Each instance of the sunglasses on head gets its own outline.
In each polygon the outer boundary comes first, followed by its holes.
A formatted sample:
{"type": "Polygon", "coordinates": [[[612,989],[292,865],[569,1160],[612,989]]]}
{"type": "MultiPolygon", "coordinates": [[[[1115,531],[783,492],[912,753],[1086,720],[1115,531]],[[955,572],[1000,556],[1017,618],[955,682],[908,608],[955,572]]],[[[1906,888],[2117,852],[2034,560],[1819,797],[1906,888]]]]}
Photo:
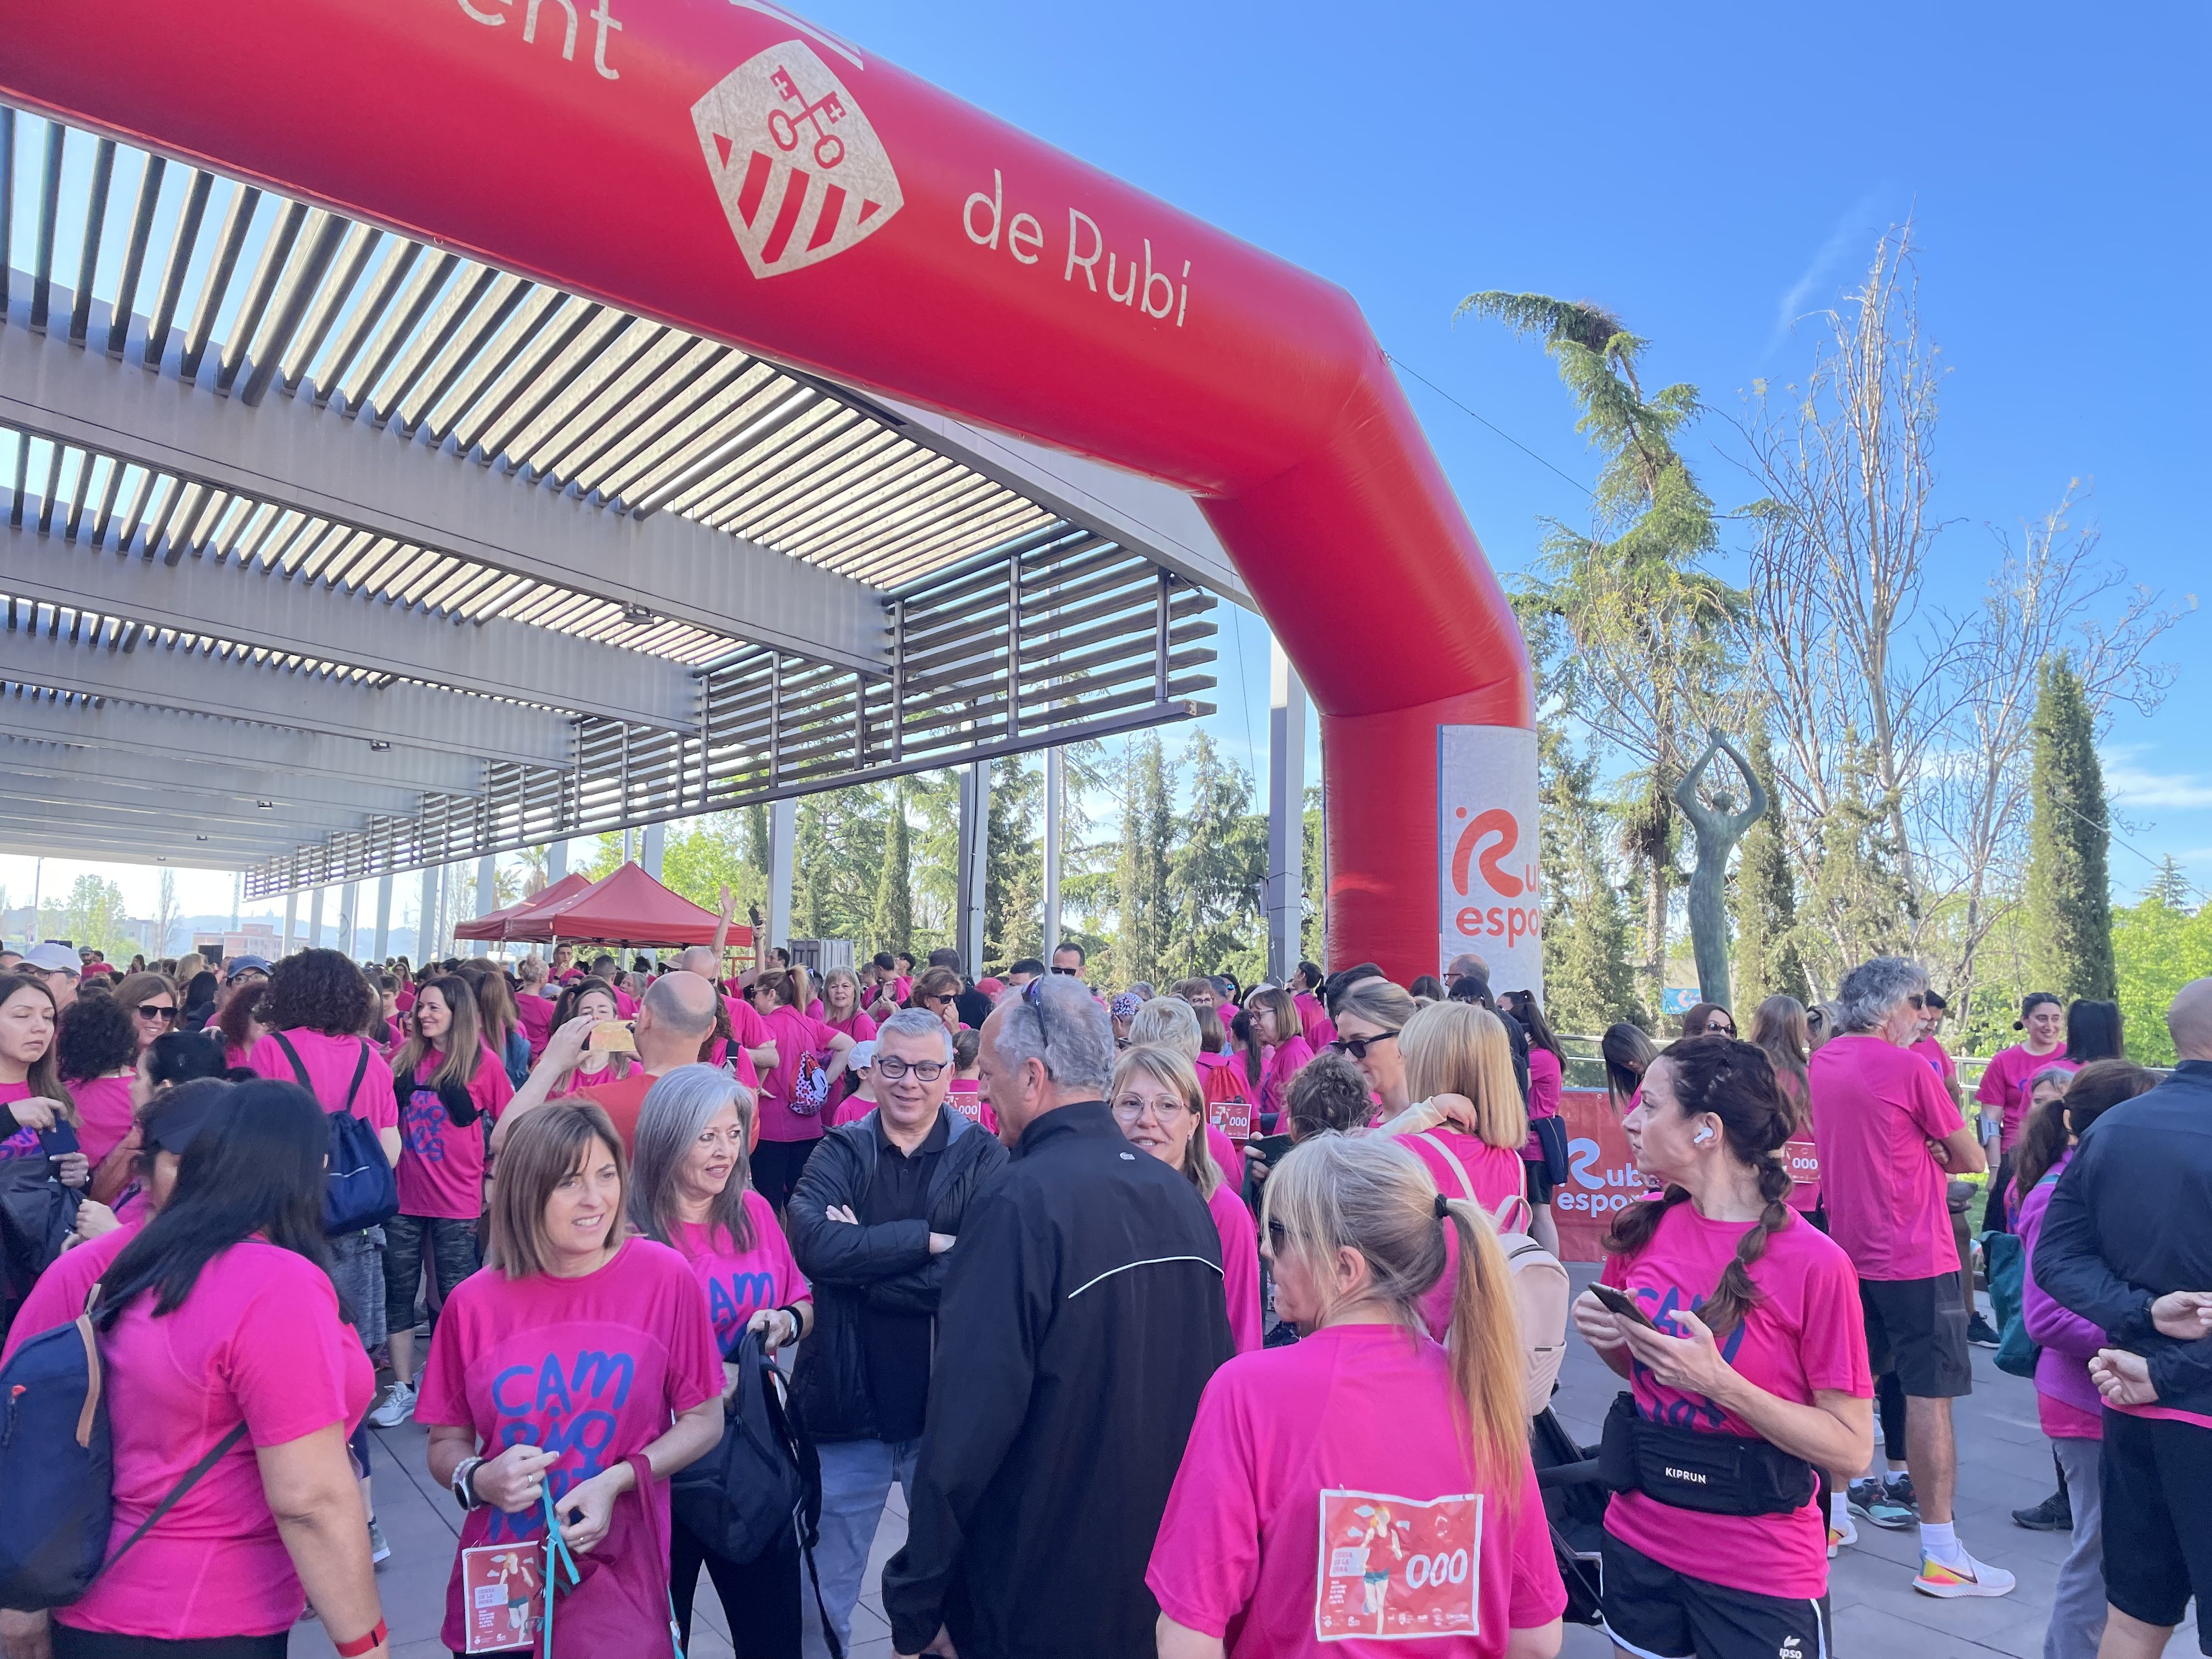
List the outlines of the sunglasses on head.
{"type": "Polygon", "coordinates": [[[143,1004],[137,1006],[136,1012],[139,1018],[149,1019],[159,1019],[173,1023],[178,1017],[178,1010],[173,1006],[143,1004]]]}
{"type": "Polygon", "coordinates": [[[1337,1053],[1349,1055],[1356,1061],[1364,1060],[1369,1047],[1395,1037],[1400,1034],[1397,1030],[1389,1030],[1362,1037],[1339,1037],[1328,1045],[1337,1053]]]}

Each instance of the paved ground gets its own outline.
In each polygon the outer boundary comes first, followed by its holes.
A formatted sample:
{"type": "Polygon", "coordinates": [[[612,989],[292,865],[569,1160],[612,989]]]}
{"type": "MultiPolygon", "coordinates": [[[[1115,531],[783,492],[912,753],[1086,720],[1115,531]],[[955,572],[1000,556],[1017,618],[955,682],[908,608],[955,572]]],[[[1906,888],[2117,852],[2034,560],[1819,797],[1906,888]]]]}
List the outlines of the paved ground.
{"type": "MultiPolygon", "coordinates": [[[[1944,1601],[1920,1596],[1910,1586],[1917,1563],[1915,1534],[1860,1526],[1860,1543],[1834,1562],[1832,1585],[1837,1652],[1849,1659],[2039,1659],[2055,1572],[2065,1556],[2066,1538],[2017,1528],[2008,1512],[2040,1501],[2055,1486],[2048,1446],[2038,1427],[2032,1386],[1996,1370],[1987,1351],[1975,1351],[1976,1392],[1957,1409],[1961,1468],[1959,1519],[1961,1538],[1983,1559],[2013,1571],[2020,1583],[2013,1595],[1995,1600],[1944,1601]]],[[[394,1555],[380,1579],[397,1659],[422,1659],[445,1653],[437,1635],[460,1516],[450,1496],[430,1484],[424,1460],[424,1435],[411,1425],[376,1434],[374,1495],[394,1555]]],[[[1616,1387],[1611,1376],[1580,1343],[1572,1343],[1557,1406],[1578,1437],[1591,1443],[1616,1387]]],[[[869,1589],[855,1615],[854,1659],[888,1659],[891,1650],[877,1590],[880,1568],[904,1537],[904,1508],[894,1486],[868,1573],[869,1589]]],[[[718,1598],[702,1583],[693,1650],[695,1659],[728,1659],[731,1651],[718,1598]]],[[[1599,1659],[1612,1650],[1595,1631],[1571,1627],[1564,1647],[1567,1659],[1599,1659]]],[[[304,1659],[326,1659],[331,1646],[313,1621],[301,1627],[292,1651],[304,1659]]],[[[2196,1651],[2193,1630],[2186,1626],[2169,1648],[2176,1655],[2196,1651]]],[[[807,1609],[809,1659],[821,1653],[810,1596],[807,1609]]],[[[1577,1268],[1578,1285],[1595,1270],[1577,1268]]]]}

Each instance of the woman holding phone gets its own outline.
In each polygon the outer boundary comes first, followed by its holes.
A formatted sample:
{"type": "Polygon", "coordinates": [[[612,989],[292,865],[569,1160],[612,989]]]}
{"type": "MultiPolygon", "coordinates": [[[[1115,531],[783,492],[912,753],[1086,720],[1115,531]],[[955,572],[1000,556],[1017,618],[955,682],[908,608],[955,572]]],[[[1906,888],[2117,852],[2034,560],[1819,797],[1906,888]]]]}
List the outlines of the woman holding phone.
{"type": "Polygon", "coordinates": [[[1640,1170],[1664,1191],[1660,1201],[1626,1206],[1614,1218],[1600,1286],[1577,1298],[1574,1323],[1603,1360],[1631,1384],[1607,1421],[1605,1460],[1615,1472],[1602,1555],[1606,1629],[1623,1651],[1669,1659],[1767,1659],[1777,1652],[1827,1653],[1827,1541],[1815,1470],[1863,1468],[1872,1449],[1871,1383],[1856,1276],[1847,1255],[1787,1203],[1791,1182],[1779,1156],[1795,1122],[1765,1053],[1751,1044],[1713,1035],[1675,1043],[1650,1064],[1624,1128],[1640,1170]]]}

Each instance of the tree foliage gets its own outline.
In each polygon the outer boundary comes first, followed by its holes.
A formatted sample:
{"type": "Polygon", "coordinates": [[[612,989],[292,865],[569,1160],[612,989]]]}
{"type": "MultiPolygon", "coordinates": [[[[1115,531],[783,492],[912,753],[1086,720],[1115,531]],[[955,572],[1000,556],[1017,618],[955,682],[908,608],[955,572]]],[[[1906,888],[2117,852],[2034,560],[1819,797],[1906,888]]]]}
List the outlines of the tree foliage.
{"type": "Polygon", "coordinates": [[[1770,802],[1769,811],[1749,827],[1737,845],[1738,865],[1732,887],[1732,908],[1735,928],[1735,977],[1738,1008],[1748,1011],[1770,994],[1786,994],[1809,1004],[1813,998],[1802,954],[1796,877],[1779,823],[1771,744],[1765,720],[1754,722],[1745,750],[1770,802]]]}
{"type": "Polygon", "coordinates": [[[2082,681],[2063,657],[2051,657],[2042,662],[2034,724],[2031,818],[2026,890],[2030,970],[2039,988],[2055,990],[2063,998],[2112,999],[2116,987],[2108,869],[2110,832],[2101,769],[2095,749],[2094,720],[2082,681]]]}
{"type": "Polygon", "coordinates": [[[2121,1007],[2128,1054],[2141,1064],[2172,1065],[2177,1054],[2164,1017],[2177,991],[2192,980],[2212,975],[2212,903],[2193,909],[2168,901],[2171,883],[2163,878],[2179,875],[2169,861],[2160,878],[2136,905],[2113,908],[2111,918],[2116,969],[2115,996],[2121,1007]]]}

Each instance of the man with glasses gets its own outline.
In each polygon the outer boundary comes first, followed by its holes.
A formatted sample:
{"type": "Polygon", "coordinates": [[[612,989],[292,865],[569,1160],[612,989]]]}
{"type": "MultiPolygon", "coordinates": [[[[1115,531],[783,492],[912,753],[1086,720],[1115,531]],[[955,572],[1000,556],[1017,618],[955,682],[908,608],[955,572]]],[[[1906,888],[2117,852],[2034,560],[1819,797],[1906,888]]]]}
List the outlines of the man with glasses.
{"type": "Polygon", "coordinates": [[[972,1194],[1007,1161],[999,1142],[945,1102],[951,1070],[951,1036],[936,1013],[914,1008],[893,1012],[878,1030],[871,1073],[877,1109],[824,1134],[799,1181],[787,1210],[793,1254],[814,1289],[816,1328],[799,1349],[793,1395],[819,1448],[823,1495],[817,1562],[825,1607],[842,1640],[849,1641],[850,1620],[892,1480],[909,1498],[930,1392],[933,1330],[939,1295],[972,1194]]]}
{"type": "Polygon", "coordinates": [[[75,1002],[82,977],[82,967],[76,954],[66,946],[47,941],[35,945],[23,957],[22,968],[42,981],[52,995],[58,1015],[75,1002]]]}
{"type": "Polygon", "coordinates": [[[1081,945],[1065,941],[1056,946],[1053,953],[1050,971],[1053,975],[1076,978],[1079,982],[1084,978],[1088,957],[1081,945]]]}
{"type": "Polygon", "coordinates": [[[969,1212],[939,1309],[938,1346],[958,1364],[958,1386],[934,1391],[910,1498],[908,1545],[884,1569],[884,1604],[897,1654],[1122,1655],[1152,1651],[1158,1609],[1143,1576],[1205,1383],[1232,1352],[1217,1228],[1195,1189],[1179,1170],[1130,1146],[1106,1102],[1116,1058],[1110,1021],[1084,986],[1062,974],[1036,981],[995,1007],[981,1032],[981,1084],[1014,1157],[969,1212]]]}

